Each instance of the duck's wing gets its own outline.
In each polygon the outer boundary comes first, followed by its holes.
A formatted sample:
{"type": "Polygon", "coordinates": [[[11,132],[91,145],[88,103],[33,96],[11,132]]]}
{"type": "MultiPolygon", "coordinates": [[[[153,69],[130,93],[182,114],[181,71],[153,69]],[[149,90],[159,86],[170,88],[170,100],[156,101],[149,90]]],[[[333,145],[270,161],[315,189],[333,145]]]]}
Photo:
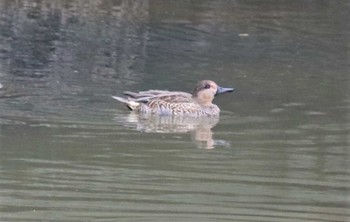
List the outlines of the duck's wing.
{"type": "Polygon", "coordinates": [[[167,102],[172,103],[187,103],[192,101],[192,95],[188,93],[182,92],[173,91],[157,90],[150,90],[146,91],[141,91],[137,93],[128,91],[125,91],[124,94],[125,95],[129,96],[129,98],[136,102],[140,102],[147,103],[154,100],[167,102]]]}

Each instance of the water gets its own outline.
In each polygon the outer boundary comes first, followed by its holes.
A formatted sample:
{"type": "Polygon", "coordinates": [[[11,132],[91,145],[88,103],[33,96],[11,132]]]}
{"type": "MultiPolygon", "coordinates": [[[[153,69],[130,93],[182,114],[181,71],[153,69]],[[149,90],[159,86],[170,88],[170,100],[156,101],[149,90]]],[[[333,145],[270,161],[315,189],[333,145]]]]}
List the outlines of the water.
{"type": "Polygon", "coordinates": [[[84,1],[1,1],[0,7],[0,221],[280,221],[350,221],[349,86],[349,3],[344,1],[84,1]],[[215,100],[222,110],[220,118],[202,119],[158,117],[146,118],[132,113],[112,99],[110,95],[120,95],[125,90],[165,89],[191,92],[196,82],[203,79],[211,79],[223,86],[237,88],[236,93],[218,96],[215,100]]]}

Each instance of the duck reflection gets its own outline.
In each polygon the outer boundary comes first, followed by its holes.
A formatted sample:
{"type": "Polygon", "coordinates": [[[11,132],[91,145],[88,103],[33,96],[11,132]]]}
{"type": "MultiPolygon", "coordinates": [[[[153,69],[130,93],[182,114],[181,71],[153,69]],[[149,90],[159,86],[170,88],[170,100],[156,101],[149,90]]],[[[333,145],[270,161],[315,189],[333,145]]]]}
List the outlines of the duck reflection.
{"type": "Polygon", "coordinates": [[[197,117],[175,116],[142,115],[132,112],[126,115],[118,115],[114,118],[117,122],[122,124],[127,127],[136,129],[137,131],[149,133],[191,133],[191,138],[198,148],[213,149],[217,145],[228,144],[227,142],[220,140],[213,140],[213,134],[212,129],[219,121],[219,116],[207,117],[197,117]]]}

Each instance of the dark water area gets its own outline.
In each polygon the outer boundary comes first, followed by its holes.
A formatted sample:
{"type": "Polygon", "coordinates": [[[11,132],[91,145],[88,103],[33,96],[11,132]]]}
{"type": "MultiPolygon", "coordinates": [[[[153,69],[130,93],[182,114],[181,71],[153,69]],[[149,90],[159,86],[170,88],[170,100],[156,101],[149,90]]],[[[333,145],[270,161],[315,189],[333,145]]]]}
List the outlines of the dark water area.
{"type": "Polygon", "coordinates": [[[0,221],[270,221],[350,221],[350,160],[349,131],[350,127],[349,28],[350,5],[348,1],[228,1],[159,1],[87,1],[83,0],[63,1],[5,1],[0,1],[0,221]],[[214,101],[222,110],[219,118],[143,117],[129,111],[110,97],[128,90],[164,89],[191,92],[195,84],[202,79],[211,79],[223,86],[236,88],[236,92],[217,97],[214,101]]]}

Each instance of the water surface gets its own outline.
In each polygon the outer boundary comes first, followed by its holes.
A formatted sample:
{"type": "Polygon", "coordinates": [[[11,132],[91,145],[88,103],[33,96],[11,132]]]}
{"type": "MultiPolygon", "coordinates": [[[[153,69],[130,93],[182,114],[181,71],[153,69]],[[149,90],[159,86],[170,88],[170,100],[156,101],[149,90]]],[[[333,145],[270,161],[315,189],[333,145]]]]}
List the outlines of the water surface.
{"type": "Polygon", "coordinates": [[[349,5],[347,1],[235,1],[74,1],[1,1],[0,7],[0,221],[279,221],[350,221],[349,86],[349,5]],[[203,79],[211,79],[224,86],[237,88],[236,93],[218,96],[214,101],[223,110],[219,119],[198,119],[157,117],[145,118],[132,113],[112,99],[110,95],[120,95],[125,90],[165,89],[192,92],[194,84],[203,79]]]}

